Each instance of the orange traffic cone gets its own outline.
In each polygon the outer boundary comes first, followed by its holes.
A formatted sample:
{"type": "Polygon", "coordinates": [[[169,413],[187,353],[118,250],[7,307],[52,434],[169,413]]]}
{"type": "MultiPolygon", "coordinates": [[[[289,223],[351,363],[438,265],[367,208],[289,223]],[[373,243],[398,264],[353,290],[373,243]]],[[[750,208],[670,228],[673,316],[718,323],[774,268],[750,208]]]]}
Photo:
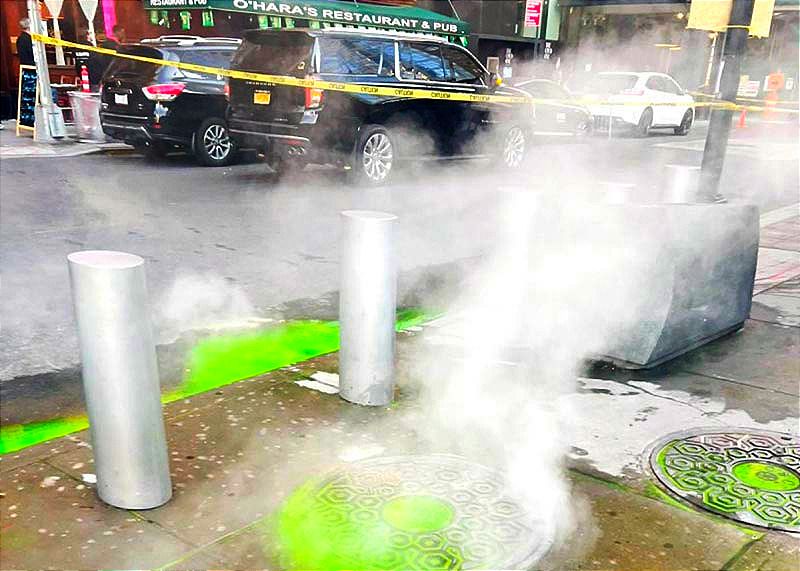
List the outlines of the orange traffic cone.
{"type": "Polygon", "coordinates": [[[81,86],[81,92],[89,92],[91,91],[90,87],[88,70],[86,65],[82,65],[80,74],[81,86]]]}
{"type": "Polygon", "coordinates": [[[742,109],[739,118],[737,125],[737,128],[741,129],[745,127],[746,109],[742,109]]]}

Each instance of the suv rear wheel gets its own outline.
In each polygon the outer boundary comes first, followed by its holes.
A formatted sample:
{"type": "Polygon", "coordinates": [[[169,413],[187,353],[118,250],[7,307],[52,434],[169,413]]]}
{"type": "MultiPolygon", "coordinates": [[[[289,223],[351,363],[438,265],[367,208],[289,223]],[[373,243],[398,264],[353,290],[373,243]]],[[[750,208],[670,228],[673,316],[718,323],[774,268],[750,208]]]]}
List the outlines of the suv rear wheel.
{"type": "Polygon", "coordinates": [[[389,180],[396,159],[395,154],[396,147],[390,134],[384,127],[377,125],[367,125],[362,129],[356,149],[353,172],[358,181],[377,186],[385,183],[389,180]]]}
{"type": "Polygon", "coordinates": [[[524,129],[519,126],[513,126],[507,131],[503,140],[502,153],[501,157],[505,167],[512,169],[520,167],[526,155],[528,143],[528,138],[524,129]]]}
{"type": "Polygon", "coordinates": [[[215,167],[224,166],[231,163],[237,149],[230,137],[225,120],[218,118],[209,118],[202,123],[195,132],[194,141],[194,152],[199,162],[206,166],[215,167]]]}

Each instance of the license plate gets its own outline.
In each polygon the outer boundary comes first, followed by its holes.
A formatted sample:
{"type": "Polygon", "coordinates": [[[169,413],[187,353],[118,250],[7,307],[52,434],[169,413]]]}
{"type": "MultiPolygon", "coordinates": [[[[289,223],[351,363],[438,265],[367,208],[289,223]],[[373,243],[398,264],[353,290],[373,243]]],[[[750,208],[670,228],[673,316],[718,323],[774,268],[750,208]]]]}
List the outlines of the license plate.
{"type": "Polygon", "coordinates": [[[128,95],[126,94],[114,94],[114,98],[115,104],[120,105],[128,105],[128,95]]]}
{"type": "Polygon", "coordinates": [[[260,91],[256,90],[258,91],[254,91],[253,100],[255,104],[265,105],[269,105],[271,100],[271,91],[260,91]]]}

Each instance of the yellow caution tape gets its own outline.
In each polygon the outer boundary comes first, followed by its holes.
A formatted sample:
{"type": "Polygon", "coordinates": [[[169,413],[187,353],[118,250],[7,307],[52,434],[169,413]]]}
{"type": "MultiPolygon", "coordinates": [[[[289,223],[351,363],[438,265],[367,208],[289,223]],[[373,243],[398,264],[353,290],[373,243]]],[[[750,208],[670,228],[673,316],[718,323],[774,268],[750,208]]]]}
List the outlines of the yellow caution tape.
{"type": "MultiPolygon", "coordinates": [[[[159,66],[168,66],[190,71],[269,84],[377,96],[493,103],[524,104],[597,105],[622,106],[683,106],[687,103],[625,101],[615,102],[599,99],[583,98],[567,100],[536,98],[528,95],[486,95],[403,87],[388,87],[384,85],[371,85],[267,74],[226,69],[123,53],[114,50],[77,43],[38,34],[30,34],[33,40],[55,46],[69,47],[152,64],[159,66]]],[[[736,110],[742,109],[763,111],[766,107],[744,106],[725,101],[693,102],[691,107],[709,107],[736,110]]],[[[768,107],[772,111],[796,113],[797,110],[768,107]]]]}

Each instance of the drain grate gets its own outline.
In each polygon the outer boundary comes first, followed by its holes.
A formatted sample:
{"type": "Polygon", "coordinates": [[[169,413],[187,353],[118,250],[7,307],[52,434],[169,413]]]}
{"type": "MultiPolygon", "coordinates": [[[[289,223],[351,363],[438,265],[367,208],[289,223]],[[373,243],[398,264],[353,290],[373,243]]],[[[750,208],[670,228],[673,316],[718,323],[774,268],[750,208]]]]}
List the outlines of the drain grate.
{"type": "Polygon", "coordinates": [[[354,463],[298,490],[286,503],[279,517],[279,531],[286,556],[293,567],[325,569],[437,569],[527,568],[538,560],[551,545],[550,526],[527,513],[520,505],[504,493],[503,479],[497,472],[454,456],[433,455],[374,458],[354,463]]]}
{"type": "Polygon", "coordinates": [[[793,532],[800,532],[800,438],[788,434],[740,429],[722,430],[701,429],[672,434],[657,443],[650,454],[650,466],[661,483],[678,496],[698,506],[742,523],[793,532]]]}

